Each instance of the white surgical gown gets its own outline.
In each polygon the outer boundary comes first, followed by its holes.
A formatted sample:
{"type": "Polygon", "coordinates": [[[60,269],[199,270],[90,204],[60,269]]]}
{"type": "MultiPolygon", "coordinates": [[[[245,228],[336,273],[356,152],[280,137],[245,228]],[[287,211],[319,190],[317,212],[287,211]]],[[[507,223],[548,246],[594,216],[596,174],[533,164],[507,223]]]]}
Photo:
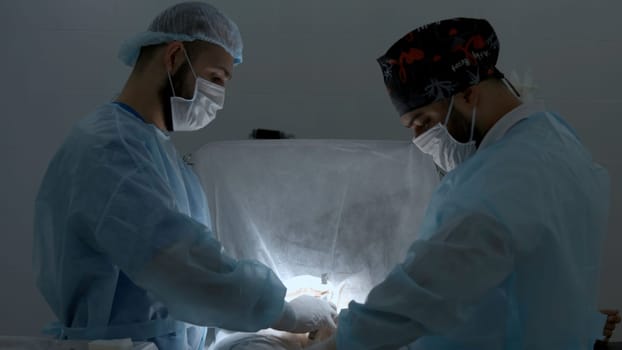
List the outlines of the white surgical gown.
{"type": "Polygon", "coordinates": [[[383,282],[372,290],[364,304],[353,303],[340,316],[336,347],[341,350],[390,349],[406,348],[424,350],[562,349],[567,350],[591,349],[602,325],[602,317],[597,315],[597,292],[601,245],[606,229],[609,200],[609,178],[605,170],[594,163],[571,128],[559,116],[537,111],[514,125],[502,137],[480,148],[475,155],[445,177],[431,200],[418,238],[413,244],[405,261],[394,269],[383,282]]]}
{"type": "Polygon", "coordinates": [[[283,307],[285,288],[270,269],[254,261],[237,261],[226,256],[211,232],[205,196],[195,174],[179,157],[167,135],[117,104],[106,104],[77,124],[51,162],[40,188],[36,203],[33,254],[37,285],[60,322],[52,331],[62,338],[81,339],[128,338],[153,341],[162,349],[198,349],[203,346],[206,330],[203,326],[212,326],[243,331],[254,331],[268,327],[279,317],[283,307]]]}

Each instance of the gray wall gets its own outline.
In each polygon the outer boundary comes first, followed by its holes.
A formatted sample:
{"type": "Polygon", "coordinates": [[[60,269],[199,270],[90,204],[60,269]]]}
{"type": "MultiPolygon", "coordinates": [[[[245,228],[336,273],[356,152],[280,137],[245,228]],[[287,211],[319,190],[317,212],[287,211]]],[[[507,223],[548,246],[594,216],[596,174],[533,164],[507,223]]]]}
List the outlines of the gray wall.
{"type": "MultiPolygon", "coordinates": [[[[604,256],[601,305],[622,308],[622,283],[616,270],[622,241],[619,234],[622,229],[622,159],[618,153],[622,148],[621,129],[622,91],[618,84],[622,79],[622,43],[617,33],[622,4],[619,0],[431,1],[319,0],[313,1],[269,0],[259,1],[219,0],[213,2],[238,22],[246,42],[245,61],[237,70],[228,91],[226,108],[208,129],[192,134],[176,135],[175,140],[182,152],[189,152],[207,141],[246,138],[252,128],[279,128],[302,138],[374,138],[409,139],[409,132],[401,128],[382,86],[380,73],[375,61],[393,42],[415,26],[445,17],[476,16],[488,18],[496,28],[502,43],[500,66],[505,71],[532,72],[539,87],[537,97],[562,114],[576,127],[596,159],[610,170],[613,181],[612,218],[604,256]]],[[[129,71],[116,60],[116,52],[121,41],[131,34],[144,29],[157,12],[175,1],[169,0],[34,0],[4,1],[0,3],[0,40],[2,44],[0,98],[3,132],[0,149],[3,168],[0,177],[0,193],[3,199],[0,220],[4,231],[0,237],[0,311],[0,334],[33,334],[53,316],[34,287],[31,264],[33,200],[47,163],[73,123],[99,104],[106,102],[119,92],[129,71]]]]}

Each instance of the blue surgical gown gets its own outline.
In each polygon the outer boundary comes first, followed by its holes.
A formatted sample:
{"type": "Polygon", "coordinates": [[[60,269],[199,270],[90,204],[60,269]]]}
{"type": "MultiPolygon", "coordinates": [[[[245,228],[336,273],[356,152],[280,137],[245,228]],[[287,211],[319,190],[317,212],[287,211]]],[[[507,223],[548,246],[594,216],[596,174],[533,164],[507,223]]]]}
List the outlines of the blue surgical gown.
{"type": "Polygon", "coordinates": [[[393,269],[385,280],[372,290],[364,304],[353,303],[340,315],[337,342],[338,350],[394,349],[443,350],[555,349],[572,350],[591,349],[597,336],[602,332],[602,317],[597,314],[597,302],[601,245],[605,233],[609,207],[609,177],[604,169],[596,165],[571,128],[558,115],[537,112],[511,127],[503,137],[483,149],[445,176],[430,202],[419,234],[404,261],[393,269]]]}
{"type": "Polygon", "coordinates": [[[202,349],[207,326],[244,331],[254,331],[268,327],[277,320],[283,309],[285,288],[273,272],[262,264],[252,261],[237,261],[224,254],[220,245],[211,232],[206,199],[197,177],[179,156],[167,135],[151,124],[144,123],[135,112],[116,104],[106,104],[77,124],[51,162],[42,182],[36,201],[33,254],[36,280],[39,289],[58,319],[58,324],[52,329],[59,337],[73,339],[95,339],[128,338],[154,341],[160,349],[202,349]]]}

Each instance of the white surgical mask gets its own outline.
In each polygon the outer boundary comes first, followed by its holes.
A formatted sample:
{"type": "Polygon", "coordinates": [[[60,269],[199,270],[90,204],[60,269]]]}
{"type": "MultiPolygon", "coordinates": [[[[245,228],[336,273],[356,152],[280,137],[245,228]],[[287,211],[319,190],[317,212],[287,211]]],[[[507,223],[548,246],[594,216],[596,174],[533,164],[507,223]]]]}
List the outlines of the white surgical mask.
{"type": "Polygon", "coordinates": [[[173,131],[194,131],[206,127],[216,116],[216,112],[223,108],[225,96],[225,88],[197,76],[187,55],[187,53],[183,50],[191,70],[195,78],[195,89],[192,99],[187,99],[176,96],[172,82],[170,72],[168,72],[169,82],[173,91],[173,97],[170,98],[172,115],[173,131]]]}
{"type": "Polygon", "coordinates": [[[456,141],[451,135],[447,129],[446,125],[451,114],[454,100],[452,95],[450,102],[449,109],[446,116],[444,124],[439,123],[422,134],[412,139],[413,143],[423,152],[432,156],[435,163],[445,172],[449,172],[455,168],[461,163],[475,153],[476,149],[476,143],[474,139],[474,132],[476,111],[476,107],[473,108],[471,124],[471,133],[469,142],[463,143],[456,141]]]}

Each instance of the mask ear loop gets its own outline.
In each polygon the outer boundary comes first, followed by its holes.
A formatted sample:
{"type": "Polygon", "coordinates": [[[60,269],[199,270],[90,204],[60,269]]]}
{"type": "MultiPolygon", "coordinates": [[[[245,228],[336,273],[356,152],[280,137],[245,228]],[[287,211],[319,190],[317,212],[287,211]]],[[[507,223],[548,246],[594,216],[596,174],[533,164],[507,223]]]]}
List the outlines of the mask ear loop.
{"type": "Polygon", "coordinates": [[[176,97],[176,95],[174,87],[171,76],[170,71],[167,70],[167,74],[169,82],[170,85],[172,90],[173,96],[174,97],[176,97]]]}
{"type": "Polygon", "coordinates": [[[191,71],[192,72],[194,77],[197,78],[197,76],[194,70],[191,62],[188,55],[186,49],[185,51],[185,47],[182,47],[183,51],[189,66],[191,71]]]}
{"type": "Polygon", "coordinates": [[[470,137],[469,142],[473,141],[474,137],[475,123],[477,107],[477,101],[475,105],[473,108],[472,112],[471,127],[470,137]]]}
{"type": "MultiPolygon", "coordinates": [[[[185,49],[185,48],[182,44],[182,49],[185,57],[192,73],[195,78],[196,81],[197,77],[197,76],[194,70],[186,50],[185,49]]],[[[176,95],[174,87],[171,76],[170,71],[167,71],[168,80],[172,90],[173,96],[176,97],[176,95]]]]}
{"type": "Polygon", "coordinates": [[[448,110],[444,123],[445,126],[447,126],[448,121],[451,115],[452,110],[453,108],[454,100],[454,96],[452,95],[450,99],[450,102],[448,110]]]}

